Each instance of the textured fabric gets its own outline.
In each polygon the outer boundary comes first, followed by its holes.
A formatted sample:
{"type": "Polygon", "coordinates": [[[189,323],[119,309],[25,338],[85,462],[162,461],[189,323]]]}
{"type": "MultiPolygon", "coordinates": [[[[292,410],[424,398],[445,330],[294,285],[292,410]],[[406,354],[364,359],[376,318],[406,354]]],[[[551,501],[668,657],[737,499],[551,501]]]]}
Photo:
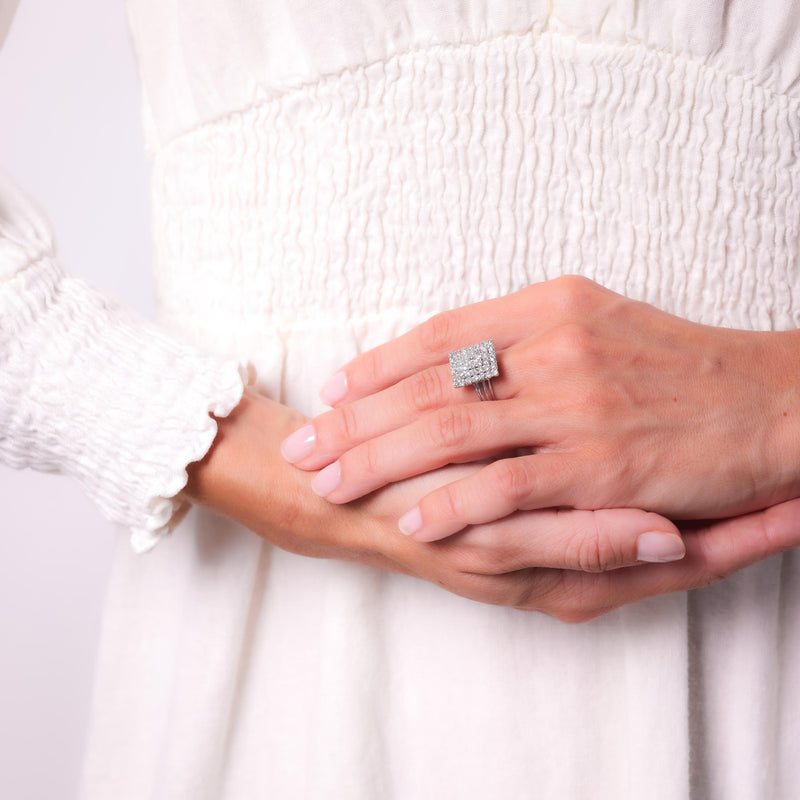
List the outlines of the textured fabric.
{"type": "MultiPolygon", "coordinates": [[[[635,44],[705,66],[708,71],[740,76],[775,92],[796,96],[800,88],[800,16],[793,0],[471,0],[213,0],[127,0],[143,84],[147,126],[153,151],[176,135],[235,109],[258,104],[290,89],[314,83],[320,76],[336,76],[343,70],[381,62],[393,56],[438,45],[481,43],[509,33],[562,33],[578,43],[612,45],[622,51],[635,44]]],[[[586,92],[590,84],[578,83],[586,92]]]]}
{"type": "MultiPolygon", "coordinates": [[[[444,307],[500,294],[563,272],[580,272],[628,295],[706,323],[763,329],[797,327],[800,16],[796,1],[511,2],[378,0],[128,0],[143,84],[144,116],[153,167],[159,321],[195,344],[252,360],[264,390],[310,414],[322,410],[315,396],[323,380],[357,352],[385,340],[444,307]]],[[[418,581],[342,563],[306,559],[271,548],[244,528],[195,508],[175,535],[141,559],[120,538],[106,611],[83,793],[85,798],[199,800],[274,798],[637,798],[746,800],[797,796],[800,690],[794,677],[800,658],[800,561],[795,551],[763,562],[710,589],[655,598],[574,628],[538,615],[474,604],[418,581]]]]}
{"type": "Polygon", "coordinates": [[[794,328],[800,319],[797,248],[800,202],[800,164],[795,156],[800,138],[800,103],[737,76],[713,72],[699,63],[636,46],[590,47],[562,34],[525,33],[501,36],[476,45],[434,46],[340,73],[191,130],[163,147],[154,160],[159,299],[166,319],[197,328],[191,336],[230,337],[238,321],[255,321],[259,335],[325,316],[342,323],[380,312],[422,316],[576,270],[618,291],[703,322],[745,328],[794,328]]]}

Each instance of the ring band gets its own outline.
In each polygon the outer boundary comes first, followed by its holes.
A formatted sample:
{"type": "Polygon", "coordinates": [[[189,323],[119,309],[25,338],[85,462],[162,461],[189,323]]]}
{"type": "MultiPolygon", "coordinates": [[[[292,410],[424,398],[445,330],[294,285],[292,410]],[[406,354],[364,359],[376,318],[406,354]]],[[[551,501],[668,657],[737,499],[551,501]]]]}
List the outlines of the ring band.
{"type": "Polygon", "coordinates": [[[494,344],[492,340],[486,340],[449,353],[449,362],[452,380],[454,389],[472,384],[480,400],[495,400],[491,379],[498,376],[499,372],[494,344]]]}

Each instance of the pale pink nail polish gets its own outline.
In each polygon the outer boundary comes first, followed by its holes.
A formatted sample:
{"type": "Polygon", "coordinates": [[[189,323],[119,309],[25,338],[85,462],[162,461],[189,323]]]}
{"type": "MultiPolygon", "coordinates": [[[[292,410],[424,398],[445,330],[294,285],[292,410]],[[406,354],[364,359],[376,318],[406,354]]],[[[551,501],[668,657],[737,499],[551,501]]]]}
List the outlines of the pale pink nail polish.
{"type": "Polygon", "coordinates": [[[343,371],[339,371],[332,376],[323,387],[320,393],[320,397],[323,402],[328,405],[333,405],[344,397],[347,392],[347,379],[346,375],[343,371]]]}
{"type": "Polygon", "coordinates": [[[339,462],[336,461],[326,467],[319,472],[312,481],[311,486],[312,490],[319,496],[325,497],[338,487],[341,481],[341,472],[339,462]]]}
{"type": "Polygon", "coordinates": [[[313,453],[316,442],[315,431],[312,425],[306,425],[293,433],[289,436],[281,443],[280,449],[284,458],[292,464],[305,458],[313,453]]]}
{"type": "Polygon", "coordinates": [[[405,513],[400,519],[398,523],[398,527],[403,534],[409,536],[417,532],[422,526],[422,522],[421,513],[419,507],[416,507],[405,513]]]}
{"type": "Polygon", "coordinates": [[[685,556],[685,546],[680,536],[671,533],[657,532],[644,532],[637,538],[637,559],[644,562],[659,563],[664,563],[679,560],[685,556]]]}

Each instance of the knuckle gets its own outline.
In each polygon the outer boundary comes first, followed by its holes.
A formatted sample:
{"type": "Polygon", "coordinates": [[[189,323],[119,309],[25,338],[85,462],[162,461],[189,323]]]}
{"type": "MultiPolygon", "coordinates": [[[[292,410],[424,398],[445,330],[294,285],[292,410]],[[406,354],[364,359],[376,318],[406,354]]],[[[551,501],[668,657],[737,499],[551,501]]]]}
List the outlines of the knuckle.
{"type": "Polygon", "coordinates": [[[490,468],[493,474],[493,482],[496,490],[502,498],[517,503],[527,497],[534,490],[535,476],[525,460],[517,458],[518,459],[505,459],[495,462],[490,468]]]}
{"type": "MultiPolygon", "coordinates": [[[[492,548],[487,549],[479,548],[470,548],[461,554],[459,561],[459,566],[462,571],[469,574],[486,576],[501,575],[506,571],[502,567],[502,560],[500,554],[492,548]]],[[[510,590],[505,590],[498,598],[498,604],[507,605],[508,594],[510,590]]]]}
{"type": "Polygon", "coordinates": [[[368,440],[358,447],[357,451],[358,459],[358,474],[375,477],[380,475],[382,462],[380,449],[374,440],[368,440]]]}
{"type": "Polygon", "coordinates": [[[701,536],[697,549],[696,557],[699,564],[699,578],[695,584],[695,588],[710,586],[724,580],[736,571],[739,567],[734,562],[733,543],[729,547],[729,552],[721,557],[719,550],[711,547],[701,536]]]}
{"type": "Polygon", "coordinates": [[[436,492],[432,498],[431,498],[435,507],[434,516],[446,521],[462,519],[463,509],[460,493],[454,485],[446,485],[436,492]]]}
{"type": "Polygon", "coordinates": [[[473,427],[472,412],[468,406],[455,406],[444,408],[433,416],[430,431],[431,439],[435,446],[442,449],[450,450],[461,446],[470,438],[473,427]]]}
{"type": "Polygon", "coordinates": [[[435,315],[422,324],[420,331],[422,344],[427,351],[439,355],[449,352],[452,348],[452,344],[457,331],[456,316],[454,312],[446,311],[435,315]]]}
{"type": "Polygon", "coordinates": [[[359,427],[358,416],[353,405],[345,405],[335,411],[336,429],[336,435],[343,443],[352,443],[359,441],[359,427]]]}
{"type": "Polygon", "coordinates": [[[596,573],[603,570],[603,555],[601,545],[597,536],[592,533],[582,532],[573,536],[568,548],[568,552],[579,570],[589,573],[596,573]]]}
{"type": "Polygon", "coordinates": [[[598,351],[598,343],[595,333],[585,322],[573,321],[558,327],[558,340],[557,345],[563,357],[580,361],[596,355],[598,351]]]}
{"type": "MultiPolygon", "coordinates": [[[[584,590],[573,593],[562,593],[552,613],[558,620],[571,625],[580,624],[592,620],[603,613],[601,609],[597,608],[588,596],[588,592],[584,590]]],[[[585,586],[584,581],[580,581],[579,586],[585,586]]]]}
{"type": "Polygon", "coordinates": [[[552,280],[552,287],[558,304],[563,312],[582,311],[591,302],[598,285],[593,281],[581,275],[569,274],[552,280]]]}
{"type": "Polygon", "coordinates": [[[794,544],[778,534],[778,529],[771,522],[771,515],[769,509],[757,516],[757,526],[755,536],[758,543],[757,559],[760,560],[788,550],[792,548],[794,544]]]}
{"type": "Polygon", "coordinates": [[[602,616],[618,607],[598,583],[598,577],[566,570],[541,570],[533,568],[517,571],[519,580],[508,588],[503,604],[511,606],[519,610],[539,612],[570,625],[582,624],[602,616]]]}
{"type": "Polygon", "coordinates": [[[361,355],[357,370],[352,371],[360,376],[360,383],[367,387],[373,387],[383,385],[384,378],[386,367],[386,360],[382,356],[380,352],[376,350],[371,350],[361,355]]]}
{"type": "Polygon", "coordinates": [[[623,562],[622,555],[611,533],[598,524],[596,514],[587,512],[590,516],[591,524],[586,528],[576,530],[567,542],[567,553],[571,561],[582,571],[588,573],[596,573],[615,568],[623,562]]]}
{"type": "Polygon", "coordinates": [[[587,621],[587,617],[584,611],[580,609],[564,608],[560,608],[553,612],[553,616],[561,622],[572,625],[576,625],[581,623],[587,621]]]}
{"type": "Polygon", "coordinates": [[[591,575],[562,571],[558,575],[556,584],[547,592],[546,603],[541,610],[545,613],[567,624],[573,625],[584,623],[601,615],[605,611],[598,605],[596,593],[597,585],[591,575]]]}
{"type": "Polygon", "coordinates": [[[441,404],[443,396],[443,383],[441,375],[437,370],[431,369],[420,372],[409,378],[406,385],[407,397],[410,406],[416,410],[422,412],[438,408],[441,404]]]}

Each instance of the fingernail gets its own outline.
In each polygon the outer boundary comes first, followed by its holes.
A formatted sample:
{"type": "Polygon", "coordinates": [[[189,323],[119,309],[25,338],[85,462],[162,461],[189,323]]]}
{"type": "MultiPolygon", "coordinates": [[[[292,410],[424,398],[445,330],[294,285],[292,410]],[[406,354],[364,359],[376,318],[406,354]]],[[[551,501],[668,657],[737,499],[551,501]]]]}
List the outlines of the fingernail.
{"type": "Polygon", "coordinates": [[[312,490],[319,496],[325,497],[335,489],[340,484],[341,478],[340,463],[336,461],[322,469],[313,479],[311,485],[312,490]]]}
{"type": "Polygon", "coordinates": [[[637,538],[637,559],[644,562],[661,563],[675,561],[685,557],[685,546],[681,537],[675,534],[659,532],[645,532],[637,538]]]}
{"type": "Polygon", "coordinates": [[[421,513],[419,507],[416,507],[406,513],[398,520],[398,526],[401,532],[406,535],[409,536],[417,532],[422,526],[422,522],[421,513]]]}
{"type": "Polygon", "coordinates": [[[323,402],[328,405],[333,405],[344,397],[347,392],[347,380],[346,375],[343,371],[339,371],[332,376],[323,387],[320,393],[320,397],[323,402]]]}
{"type": "Polygon", "coordinates": [[[315,431],[313,425],[306,425],[293,433],[282,442],[280,448],[282,454],[285,459],[291,463],[294,463],[310,455],[314,451],[315,445],[315,431]]]}

